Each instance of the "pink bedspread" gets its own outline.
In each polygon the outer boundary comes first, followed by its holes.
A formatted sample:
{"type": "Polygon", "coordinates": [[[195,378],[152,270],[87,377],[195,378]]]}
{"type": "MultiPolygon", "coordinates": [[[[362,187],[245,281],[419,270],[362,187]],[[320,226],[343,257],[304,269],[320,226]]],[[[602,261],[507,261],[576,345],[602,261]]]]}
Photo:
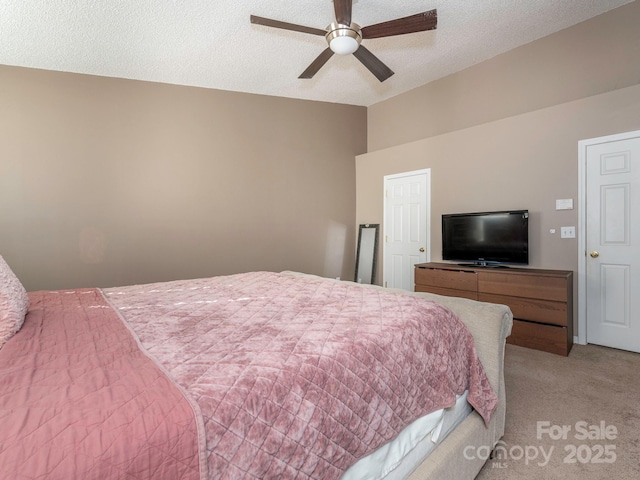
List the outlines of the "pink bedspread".
{"type": "Polygon", "coordinates": [[[37,292],[29,294],[31,305],[23,327],[0,351],[0,480],[40,479],[54,480],[123,479],[188,480],[206,478],[206,465],[199,455],[197,418],[190,402],[154,362],[141,351],[135,339],[114,310],[110,308],[99,290],[87,289],[73,291],[37,292]]]}
{"type": "Polygon", "coordinates": [[[109,289],[104,293],[130,324],[146,348],[194,398],[201,408],[206,429],[209,475],[210,479],[293,478],[336,479],[353,463],[394,437],[407,423],[434,410],[452,405],[457,394],[469,389],[469,402],[487,421],[498,402],[475,352],[471,335],[459,319],[446,308],[414,296],[396,294],[352,284],[275,273],[259,272],[223,277],[109,289]]]}

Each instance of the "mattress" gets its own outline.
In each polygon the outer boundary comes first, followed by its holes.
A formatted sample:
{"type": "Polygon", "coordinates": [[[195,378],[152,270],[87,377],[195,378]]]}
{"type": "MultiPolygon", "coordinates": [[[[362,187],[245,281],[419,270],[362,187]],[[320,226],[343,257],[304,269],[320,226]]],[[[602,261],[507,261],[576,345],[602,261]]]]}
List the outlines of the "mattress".
{"type": "Polygon", "coordinates": [[[447,436],[458,425],[473,411],[467,400],[468,390],[462,394],[456,396],[456,402],[453,406],[435,411],[416,420],[403,429],[397,437],[374,452],[361,459],[349,468],[341,478],[341,480],[399,480],[404,479],[421,463],[426,459],[429,455],[447,436]]]}

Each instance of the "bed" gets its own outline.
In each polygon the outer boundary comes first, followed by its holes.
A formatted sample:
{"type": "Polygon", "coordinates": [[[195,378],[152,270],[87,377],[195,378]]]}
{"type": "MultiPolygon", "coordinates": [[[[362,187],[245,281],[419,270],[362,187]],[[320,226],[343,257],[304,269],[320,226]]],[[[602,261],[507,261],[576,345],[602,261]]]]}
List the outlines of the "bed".
{"type": "Polygon", "coordinates": [[[503,371],[504,344],[513,317],[507,307],[421,293],[413,294],[290,272],[262,272],[116,288],[36,292],[26,293],[0,256],[0,363],[0,478],[117,478],[197,480],[224,478],[421,478],[454,479],[474,478],[504,430],[505,406],[503,371]],[[383,472],[374,459],[419,422],[429,431],[410,434],[412,445],[383,472]],[[354,472],[363,460],[374,458],[373,471],[354,472]],[[440,418],[458,416],[450,426],[440,418]]]}

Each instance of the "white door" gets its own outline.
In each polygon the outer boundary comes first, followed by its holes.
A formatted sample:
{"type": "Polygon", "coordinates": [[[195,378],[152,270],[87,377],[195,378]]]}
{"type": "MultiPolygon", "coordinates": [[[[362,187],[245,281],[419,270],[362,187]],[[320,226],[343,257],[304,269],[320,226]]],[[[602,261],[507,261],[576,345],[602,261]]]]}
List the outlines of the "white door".
{"type": "Polygon", "coordinates": [[[586,221],[585,243],[586,281],[586,342],[640,353],[640,132],[635,132],[635,138],[610,137],[599,142],[585,145],[586,221]]]}
{"type": "Polygon", "coordinates": [[[427,262],[430,256],[429,247],[430,201],[430,169],[423,170],[388,176],[384,177],[384,222],[383,245],[383,285],[392,288],[398,288],[413,291],[414,287],[414,264],[427,262]]]}

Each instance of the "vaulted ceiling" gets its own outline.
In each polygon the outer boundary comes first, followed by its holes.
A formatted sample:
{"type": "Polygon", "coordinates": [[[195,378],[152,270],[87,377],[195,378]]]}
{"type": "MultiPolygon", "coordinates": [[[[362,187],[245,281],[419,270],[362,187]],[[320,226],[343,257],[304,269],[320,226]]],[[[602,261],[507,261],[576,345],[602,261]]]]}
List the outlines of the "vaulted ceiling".
{"type": "Polygon", "coordinates": [[[624,0],[353,0],[352,20],[361,26],[367,26],[437,8],[438,25],[436,30],[383,38],[365,39],[362,44],[396,73],[382,83],[352,55],[333,55],[312,79],[298,79],[300,75],[327,46],[325,37],[252,24],[251,15],[322,29],[335,20],[333,0],[83,0],[3,0],[0,4],[0,64],[150,81],[278,96],[368,106],[470,66],[630,2],[624,0]]]}

